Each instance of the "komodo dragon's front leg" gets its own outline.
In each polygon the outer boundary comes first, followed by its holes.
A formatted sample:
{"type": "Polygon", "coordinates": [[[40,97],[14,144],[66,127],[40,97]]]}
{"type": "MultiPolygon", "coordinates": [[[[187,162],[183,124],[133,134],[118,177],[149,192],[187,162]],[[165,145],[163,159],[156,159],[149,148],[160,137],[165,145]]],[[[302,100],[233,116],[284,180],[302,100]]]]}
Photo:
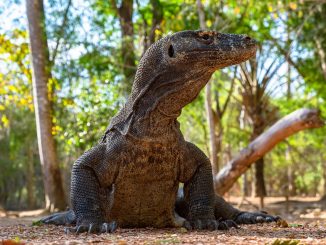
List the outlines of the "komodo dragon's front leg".
{"type": "Polygon", "coordinates": [[[189,229],[226,229],[230,227],[238,227],[233,221],[223,222],[225,221],[219,222],[215,217],[214,209],[215,203],[215,195],[213,186],[212,171],[211,165],[209,160],[201,150],[191,143],[187,143],[187,154],[185,162],[181,166],[181,181],[184,182],[184,200],[180,202],[180,198],[176,204],[176,209],[177,213],[187,219],[184,226],[189,229]],[[183,201],[186,205],[181,205],[183,201]],[[184,212],[186,208],[186,214],[184,212]]]}
{"type": "Polygon", "coordinates": [[[69,230],[78,233],[87,231],[91,233],[94,232],[111,232],[115,230],[117,226],[115,222],[109,222],[108,218],[113,199],[112,196],[114,194],[113,187],[114,178],[116,175],[117,164],[117,155],[110,145],[104,144],[100,144],[86,152],[75,162],[72,169],[71,194],[71,204],[76,216],[76,227],[69,230]]]}
{"type": "MultiPolygon", "coordinates": [[[[211,219],[211,215],[212,209],[214,214],[214,219],[220,221],[218,224],[218,229],[225,229],[238,226],[235,224],[251,224],[276,221],[280,218],[263,213],[244,212],[237,209],[228,203],[221,197],[214,193],[213,180],[212,171],[210,161],[202,151],[194,145],[188,142],[188,149],[189,159],[194,159],[197,163],[197,170],[191,179],[185,182],[184,190],[183,193],[179,191],[176,205],[176,212],[181,216],[189,220],[192,228],[200,229],[204,229],[206,224],[201,224],[202,228],[197,220],[203,220],[211,219]]],[[[191,163],[189,167],[193,167],[191,163]]]]}
{"type": "Polygon", "coordinates": [[[116,169],[118,164],[114,162],[117,158],[110,146],[106,144],[100,144],[84,153],[74,164],[72,169],[71,184],[71,200],[72,210],[51,215],[41,220],[43,222],[49,224],[63,225],[66,224],[76,224],[76,227],[72,228],[66,228],[66,232],[74,232],[78,233],[88,231],[89,233],[98,232],[111,232],[115,230],[117,225],[114,221],[110,222],[107,218],[112,206],[112,199],[113,191],[112,186],[114,179],[116,169]]]}

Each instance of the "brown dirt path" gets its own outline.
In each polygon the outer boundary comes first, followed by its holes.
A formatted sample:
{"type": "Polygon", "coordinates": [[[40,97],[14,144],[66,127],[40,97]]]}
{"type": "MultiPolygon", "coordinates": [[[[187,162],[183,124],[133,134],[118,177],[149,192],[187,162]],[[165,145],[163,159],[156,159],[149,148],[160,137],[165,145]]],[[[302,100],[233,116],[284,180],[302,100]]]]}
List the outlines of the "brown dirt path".
{"type": "MultiPolygon", "coordinates": [[[[49,226],[32,226],[32,221],[38,217],[0,217],[0,244],[7,245],[13,245],[12,241],[19,241],[20,243],[35,244],[117,244],[121,245],[126,244],[247,244],[270,244],[279,245],[312,244],[326,244],[326,220],[319,217],[326,217],[325,211],[317,210],[311,210],[310,214],[305,213],[304,215],[289,216],[289,223],[290,227],[282,228],[275,224],[242,225],[240,229],[232,229],[228,231],[193,231],[189,232],[182,228],[176,229],[155,229],[151,228],[139,229],[119,229],[113,234],[90,235],[86,234],[77,235],[71,234],[64,234],[63,227],[49,226]]],[[[278,213],[282,213],[283,204],[278,208],[278,213]]]]}
{"type": "Polygon", "coordinates": [[[283,241],[290,240],[292,241],[297,240],[302,244],[326,244],[326,232],[325,223],[320,222],[317,224],[306,224],[301,227],[281,228],[276,226],[276,224],[252,225],[241,226],[241,229],[232,229],[228,231],[196,231],[188,232],[183,229],[119,229],[113,234],[92,235],[84,234],[79,235],[65,234],[62,227],[48,226],[14,225],[10,225],[5,227],[1,227],[0,235],[1,241],[10,240],[14,240],[31,244],[95,244],[164,244],[273,244],[278,239],[283,241]]]}

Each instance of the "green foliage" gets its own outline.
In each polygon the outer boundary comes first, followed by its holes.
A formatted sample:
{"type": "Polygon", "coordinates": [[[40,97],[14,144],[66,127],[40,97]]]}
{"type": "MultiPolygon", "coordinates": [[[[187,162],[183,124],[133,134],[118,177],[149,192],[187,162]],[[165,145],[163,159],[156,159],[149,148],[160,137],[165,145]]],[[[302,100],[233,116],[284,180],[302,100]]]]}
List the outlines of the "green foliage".
{"type": "Polygon", "coordinates": [[[36,220],[38,221],[33,221],[32,224],[32,226],[40,226],[44,225],[44,222],[43,224],[41,220],[36,220]]]}
{"type": "MultiPolygon", "coordinates": [[[[29,177],[34,178],[34,182],[41,186],[42,180],[40,166],[37,154],[37,143],[34,116],[34,110],[32,98],[31,81],[31,74],[29,60],[29,49],[26,40],[26,32],[21,30],[15,29],[11,31],[0,35],[0,62],[2,62],[2,66],[0,70],[0,135],[0,166],[1,170],[0,175],[0,203],[6,207],[9,206],[15,209],[27,208],[27,195],[26,182],[29,177]],[[36,173],[38,173],[37,177],[29,176],[28,166],[28,162],[34,166],[36,173]]],[[[41,205],[43,194],[43,188],[38,188],[34,195],[41,198],[37,205],[41,205]]]]}

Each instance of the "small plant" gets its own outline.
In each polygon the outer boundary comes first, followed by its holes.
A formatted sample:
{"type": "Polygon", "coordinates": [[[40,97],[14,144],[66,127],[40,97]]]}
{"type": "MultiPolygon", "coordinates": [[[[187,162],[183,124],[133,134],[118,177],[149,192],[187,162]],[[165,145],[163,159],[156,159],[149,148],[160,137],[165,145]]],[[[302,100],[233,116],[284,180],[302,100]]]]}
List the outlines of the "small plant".
{"type": "Polygon", "coordinates": [[[282,240],[279,239],[275,240],[275,241],[270,244],[272,245],[296,245],[300,243],[300,241],[298,240],[282,240]]]}

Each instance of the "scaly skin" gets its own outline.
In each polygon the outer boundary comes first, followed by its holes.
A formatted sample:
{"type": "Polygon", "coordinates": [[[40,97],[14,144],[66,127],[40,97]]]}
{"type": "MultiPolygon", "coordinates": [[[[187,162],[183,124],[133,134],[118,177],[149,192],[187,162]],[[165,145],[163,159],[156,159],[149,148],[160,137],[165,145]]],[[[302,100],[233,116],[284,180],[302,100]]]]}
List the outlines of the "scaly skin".
{"type": "Polygon", "coordinates": [[[208,81],[215,70],[243,62],[253,56],[256,51],[256,41],[245,35],[224,34],[212,31],[183,31],[164,37],[149,48],[141,60],[136,75],[131,94],[126,104],[112,121],[99,144],[82,155],[75,163],[72,170],[71,195],[72,211],[56,214],[43,219],[44,223],[62,224],[67,223],[76,223],[76,227],[69,230],[73,232],[111,232],[116,228],[117,224],[121,227],[178,227],[183,226],[189,229],[226,229],[240,223],[256,223],[273,221],[278,218],[266,214],[242,212],[234,208],[214,193],[212,171],[210,161],[201,150],[194,145],[184,140],[177,119],[183,107],[193,101],[208,81]],[[179,183],[184,183],[183,195],[177,196],[179,183]]]}

